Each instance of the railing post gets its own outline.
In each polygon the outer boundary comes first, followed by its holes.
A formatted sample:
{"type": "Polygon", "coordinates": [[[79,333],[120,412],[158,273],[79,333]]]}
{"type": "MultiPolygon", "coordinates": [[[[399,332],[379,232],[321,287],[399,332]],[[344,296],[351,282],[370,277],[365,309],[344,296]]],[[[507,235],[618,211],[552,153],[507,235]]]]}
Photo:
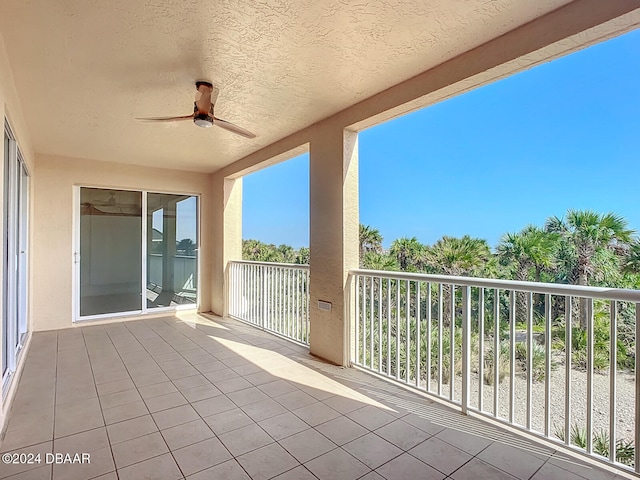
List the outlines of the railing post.
{"type": "Polygon", "coordinates": [[[268,283],[267,268],[269,267],[261,266],[262,280],[262,302],[263,306],[262,310],[261,327],[264,331],[267,317],[268,313],[268,294],[267,296],[268,288],[268,283]]]}
{"type": "MultiPolygon", "coordinates": [[[[471,286],[465,286],[462,290],[463,309],[462,320],[462,390],[461,394],[462,406],[462,412],[468,415],[469,401],[470,371],[470,341],[471,319],[471,286]]],[[[451,347],[453,349],[454,342],[452,338],[451,347]]],[[[449,381],[454,382],[453,378],[449,381]]]]}

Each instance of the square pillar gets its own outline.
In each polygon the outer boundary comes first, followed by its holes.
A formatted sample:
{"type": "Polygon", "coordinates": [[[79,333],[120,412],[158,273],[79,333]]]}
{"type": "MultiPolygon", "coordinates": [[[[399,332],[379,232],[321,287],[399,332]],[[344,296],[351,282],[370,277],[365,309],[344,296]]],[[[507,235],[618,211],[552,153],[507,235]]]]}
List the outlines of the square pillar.
{"type": "Polygon", "coordinates": [[[220,174],[214,174],[212,180],[212,188],[214,201],[213,210],[213,220],[210,234],[212,239],[211,246],[213,250],[211,289],[211,312],[217,315],[224,316],[228,315],[228,291],[228,261],[233,260],[242,260],[242,177],[236,178],[227,178],[220,174]]]}
{"type": "Polygon", "coordinates": [[[358,267],[359,204],[358,189],[358,154],[357,133],[340,129],[319,130],[310,143],[310,352],[338,365],[347,365],[349,361],[349,340],[348,311],[352,306],[347,297],[348,270],[358,267]],[[318,301],[331,303],[330,311],[318,308],[318,301]]]}

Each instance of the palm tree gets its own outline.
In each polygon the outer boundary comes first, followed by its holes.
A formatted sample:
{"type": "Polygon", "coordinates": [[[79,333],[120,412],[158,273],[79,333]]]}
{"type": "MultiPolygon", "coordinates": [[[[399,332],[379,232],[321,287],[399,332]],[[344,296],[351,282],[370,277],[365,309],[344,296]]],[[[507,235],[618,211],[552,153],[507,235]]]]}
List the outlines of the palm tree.
{"type": "Polygon", "coordinates": [[[301,247],[298,251],[296,255],[296,259],[295,262],[297,264],[308,265],[310,260],[310,249],[307,247],[301,247]]]}
{"type": "MultiPolygon", "coordinates": [[[[604,249],[617,250],[632,242],[634,231],[628,228],[628,223],[624,218],[611,212],[602,215],[590,210],[569,210],[564,220],[557,217],[552,217],[547,220],[545,227],[547,231],[558,233],[570,242],[575,250],[576,258],[573,278],[577,278],[577,285],[585,286],[589,284],[589,280],[595,271],[595,264],[594,259],[598,250],[604,249]]],[[[587,304],[583,299],[580,303],[580,328],[586,328],[587,318],[587,304]]]]}
{"type": "MultiPolygon", "coordinates": [[[[531,269],[535,269],[535,281],[539,282],[542,270],[553,266],[557,247],[558,234],[545,231],[533,226],[528,226],[518,233],[508,233],[503,236],[496,250],[501,263],[511,269],[512,276],[515,280],[524,281],[530,280],[531,269]]],[[[518,292],[518,320],[526,320],[526,302],[524,292],[518,292]]]]}
{"type": "Polygon", "coordinates": [[[464,275],[472,276],[478,274],[491,257],[491,253],[486,240],[475,238],[466,235],[460,238],[444,236],[440,239],[430,248],[426,251],[426,261],[432,268],[440,273],[447,275],[459,276],[464,275]]]}
{"type": "Polygon", "coordinates": [[[374,252],[368,252],[364,255],[363,262],[363,268],[375,270],[398,271],[398,265],[394,257],[390,255],[385,255],[380,253],[374,252]]]}
{"type": "Polygon", "coordinates": [[[390,248],[390,254],[396,259],[401,271],[415,271],[420,270],[420,268],[424,262],[425,246],[418,241],[416,237],[409,238],[407,237],[402,237],[393,241],[390,248]]]}
{"type": "MultiPolygon", "coordinates": [[[[425,257],[426,261],[435,271],[446,275],[459,276],[466,275],[470,276],[480,272],[482,268],[489,261],[491,254],[487,241],[466,235],[460,238],[444,236],[435,243],[431,248],[427,249],[425,257]]],[[[450,302],[452,292],[451,285],[443,285],[444,301],[443,323],[449,325],[452,317],[450,302]]]]}
{"type": "Polygon", "coordinates": [[[359,229],[359,263],[362,268],[365,255],[370,252],[381,253],[382,251],[382,244],[383,238],[378,229],[376,229],[366,225],[360,224],[359,229]]]}

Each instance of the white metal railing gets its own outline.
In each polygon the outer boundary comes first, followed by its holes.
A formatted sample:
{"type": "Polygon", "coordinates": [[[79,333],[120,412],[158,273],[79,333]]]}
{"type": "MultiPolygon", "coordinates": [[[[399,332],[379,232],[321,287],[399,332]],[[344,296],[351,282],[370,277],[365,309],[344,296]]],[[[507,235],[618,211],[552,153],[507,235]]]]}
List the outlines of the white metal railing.
{"type": "Polygon", "coordinates": [[[270,331],[303,344],[309,345],[309,266],[304,265],[243,261],[230,261],[229,266],[229,315],[235,318],[252,324],[265,330],[270,331]]]}
{"type": "Polygon", "coordinates": [[[460,407],[465,413],[471,410],[556,441],[606,462],[640,473],[639,451],[640,439],[640,359],[636,347],[620,348],[623,338],[634,342],[640,333],[640,291],[475,278],[376,271],[358,269],[350,271],[350,294],[354,303],[355,318],[351,318],[351,364],[442,398],[460,407]],[[618,368],[618,362],[630,351],[625,368],[618,368]]]}

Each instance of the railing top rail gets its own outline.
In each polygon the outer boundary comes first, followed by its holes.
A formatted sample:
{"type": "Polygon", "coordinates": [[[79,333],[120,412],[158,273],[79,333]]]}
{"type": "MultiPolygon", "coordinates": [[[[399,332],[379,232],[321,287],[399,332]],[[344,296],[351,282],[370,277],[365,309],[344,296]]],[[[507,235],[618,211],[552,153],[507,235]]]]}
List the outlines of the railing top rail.
{"type": "Polygon", "coordinates": [[[353,269],[348,272],[350,276],[360,275],[374,277],[448,284],[476,287],[491,288],[557,295],[604,299],[640,303],[640,290],[569,285],[522,281],[484,278],[398,272],[357,269],[353,269]]]}
{"type": "Polygon", "coordinates": [[[270,262],[266,262],[243,260],[230,260],[229,263],[232,264],[247,264],[269,266],[275,266],[280,267],[295,268],[305,270],[309,270],[309,265],[305,264],[294,264],[288,263],[270,262]]]}

